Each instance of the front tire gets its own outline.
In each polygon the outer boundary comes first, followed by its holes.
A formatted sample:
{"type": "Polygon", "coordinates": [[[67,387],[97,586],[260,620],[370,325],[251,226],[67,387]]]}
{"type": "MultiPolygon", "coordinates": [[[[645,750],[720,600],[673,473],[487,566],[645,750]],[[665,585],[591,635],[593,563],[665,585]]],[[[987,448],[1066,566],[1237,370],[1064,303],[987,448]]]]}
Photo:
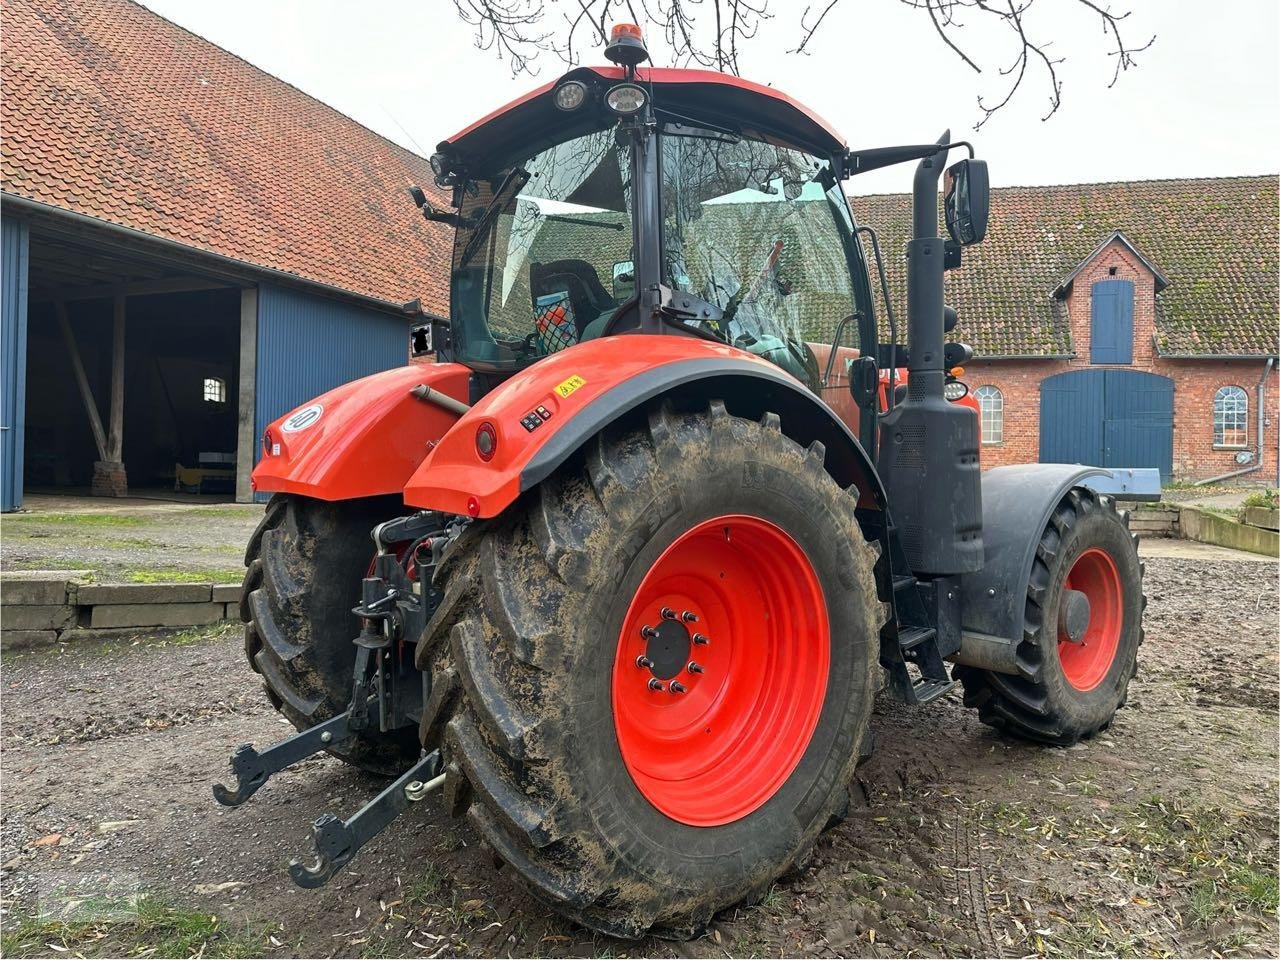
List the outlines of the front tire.
{"type": "Polygon", "coordinates": [[[1143,639],[1143,567],[1137,555],[1137,538],[1128,531],[1127,517],[1116,510],[1114,501],[1084,488],[1073,488],[1054,509],[1037,547],[1025,605],[1026,628],[1017,652],[1021,675],[1006,675],[960,666],[954,672],[964,685],[966,706],[977,707],[982,722],[1017,737],[1055,745],[1069,746],[1106,728],[1126,699],[1128,684],[1137,672],[1137,650],[1143,639]],[[1088,624],[1081,634],[1073,628],[1069,603],[1080,604],[1083,595],[1088,624]]]}
{"type": "Polygon", "coordinates": [[[424,742],[442,742],[454,785],[446,797],[540,898],[571,918],[610,935],[686,937],[702,931],[715,911],[762,894],[781,873],[802,862],[823,827],[839,812],[868,727],[883,609],[876,597],[872,555],[854,516],[854,501],[824,472],[820,443],[806,451],[782,435],[774,414],[758,424],[736,418],[715,402],[708,411],[653,413],[646,429],[610,431],[502,517],[464,532],[436,575],[444,599],[420,646],[420,667],[432,670],[433,687],[424,719],[424,742]],[[703,673],[689,670],[686,658],[702,660],[703,673]]]}

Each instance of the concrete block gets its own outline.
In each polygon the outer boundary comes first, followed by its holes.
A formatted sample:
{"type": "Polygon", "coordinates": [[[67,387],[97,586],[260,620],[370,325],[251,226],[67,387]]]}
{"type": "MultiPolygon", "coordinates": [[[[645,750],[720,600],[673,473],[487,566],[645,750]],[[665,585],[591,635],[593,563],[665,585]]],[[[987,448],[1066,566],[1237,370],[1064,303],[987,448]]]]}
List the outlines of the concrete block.
{"type": "Polygon", "coordinates": [[[209,602],[191,602],[187,603],[151,603],[95,605],[92,610],[89,626],[93,628],[203,625],[217,622],[225,617],[226,605],[209,602]]]}
{"type": "Polygon", "coordinates": [[[1280,532],[1247,525],[1217,514],[1192,507],[1184,507],[1181,513],[1179,528],[1183,538],[1275,557],[1280,555],[1280,532]]]}
{"type": "Polygon", "coordinates": [[[219,602],[231,604],[238,604],[240,600],[242,587],[240,584],[217,584],[212,586],[212,598],[213,602],[219,602]]]}
{"type": "Polygon", "coordinates": [[[0,604],[9,605],[62,605],[68,603],[68,590],[74,592],[78,580],[90,578],[92,572],[88,570],[66,570],[62,571],[5,571],[0,574],[0,604]]]}
{"type": "Polygon", "coordinates": [[[9,650],[14,650],[54,644],[58,642],[58,633],[53,630],[0,630],[0,649],[9,650]]]}
{"type": "Polygon", "coordinates": [[[1245,507],[1244,523],[1252,526],[1274,531],[1280,531],[1280,510],[1266,507],[1245,507]]]}
{"type": "Polygon", "coordinates": [[[74,608],[66,605],[6,605],[0,612],[0,628],[7,632],[11,630],[25,631],[38,630],[58,630],[70,625],[74,615],[74,608]]]}
{"type": "Polygon", "coordinates": [[[161,604],[210,602],[212,590],[211,584],[169,583],[151,584],[98,584],[81,586],[77,592],[77,603],[83,606],[131,604],[161,604]]]}

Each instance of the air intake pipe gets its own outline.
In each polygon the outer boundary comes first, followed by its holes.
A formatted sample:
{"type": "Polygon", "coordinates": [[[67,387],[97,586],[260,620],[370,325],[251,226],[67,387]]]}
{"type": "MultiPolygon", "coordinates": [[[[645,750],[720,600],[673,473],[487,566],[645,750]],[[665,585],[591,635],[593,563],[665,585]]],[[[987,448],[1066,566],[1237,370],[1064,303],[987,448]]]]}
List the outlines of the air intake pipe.
{"type": "Polygon", "coordinates": [[[971,409],[944,400],[945,368],[944,352],[945,316],[943,293],[945,246],[938,232],[938,187],[951,137],[948,130],[939,140],[939,152],[918,162],[913,184],[913,237],[907,244],[908,331],[909,351],[907,397],[881,420],[878,466],[889,495],[890,506],[909,565],[919,577],[935,577],[977,572],[984,565],[982,530],[977,418],[971,409]]]}

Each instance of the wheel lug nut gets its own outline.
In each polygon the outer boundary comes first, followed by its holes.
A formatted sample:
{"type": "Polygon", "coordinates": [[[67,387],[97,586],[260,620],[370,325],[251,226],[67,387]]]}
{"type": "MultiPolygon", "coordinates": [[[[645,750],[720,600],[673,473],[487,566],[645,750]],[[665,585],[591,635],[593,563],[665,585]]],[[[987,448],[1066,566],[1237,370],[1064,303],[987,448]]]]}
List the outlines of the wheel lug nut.
{"type": "Polygon", "coordinates": [[[657,636],[656,630],[651,625],[645,625],[641,627],[640,634],[647,639],[651,639],[657,636]]]}
{"type": "Polygon", "coordinates": [[[661,691],[665,689],[664,684],[656,678],[651,678],[647,685],[650,690],[661,691]]]}
{"type": "Polygon", "coordinates": [[[702,674],[704,671],[704,667],[695,661],[690,661],[687,666],[688,672],[695,674],[702,674]]]}
{"type": "Polygon", "coordinates": [[[697,622],[699,618],[694,612],[686,610],[682,612],[681,619],[687,623],[693,623],[697,622]]]}
{"type": "Polygon", "coordinates": [[[695,633],[692,638],[692,643],[699,645],[708,645],[710,641],[708,637],[699,633],[695,633]]]}
{"type": "Polygon", "coordinates": [[[649,668],[653,666],[653,662],[646,655],[641,655],[637,657],[635,662],[637,667],[642,668],[649,668]]]}
{"type": "Polygon", "coordinates": [[[669,686],[669,690],[671,694],[676,695],[685,693],[687,689],[683,684],[678,681],[672,681],[669,686]]]}
{"type": "Polygon", "coordinates": [[[660,612],[661,617],[665,620],[676,620],[677,618],[675,611],[668,607],[663,607],[660,612]]]}

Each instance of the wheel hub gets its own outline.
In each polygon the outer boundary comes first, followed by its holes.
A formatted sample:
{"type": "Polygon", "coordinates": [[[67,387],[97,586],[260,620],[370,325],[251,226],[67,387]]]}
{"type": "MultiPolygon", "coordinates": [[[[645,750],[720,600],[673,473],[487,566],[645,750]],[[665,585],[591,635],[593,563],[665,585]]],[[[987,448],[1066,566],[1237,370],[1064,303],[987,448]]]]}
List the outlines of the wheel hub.
{"type": "Polygon", "coordinates": [[[817,573],[805,552],[784,530],[755,516],[727,515],[700,522],[678,537],[654,563],[640,584],[622,623],[613,673],[612,696],[615,729],[622,758],[637,788],[652,805],[678,822],[698,826],[726,824],[751,813],[776,793],[795,770],[816,728],[826,694],[831,643],[826,605],[817,573]]]}
{"type": "Polygon", "coordinates": [[[1073,643],[1083,643],[1089,625],[1090,617],[1090,606],[1088,596],[1082,591],[1065,588],[1059,606],[1059,637],[1073,643]]]}
{"type": "Polygon", "coordinates": [[[663,681],[670,680],[685,670],[690,658],[692,645],[690,631],[680,619],[664,619],[655,627],[648,627],[641,633],[647,640],[644,657],[649,662],[645,665],[653,677],[663,681]]]}

